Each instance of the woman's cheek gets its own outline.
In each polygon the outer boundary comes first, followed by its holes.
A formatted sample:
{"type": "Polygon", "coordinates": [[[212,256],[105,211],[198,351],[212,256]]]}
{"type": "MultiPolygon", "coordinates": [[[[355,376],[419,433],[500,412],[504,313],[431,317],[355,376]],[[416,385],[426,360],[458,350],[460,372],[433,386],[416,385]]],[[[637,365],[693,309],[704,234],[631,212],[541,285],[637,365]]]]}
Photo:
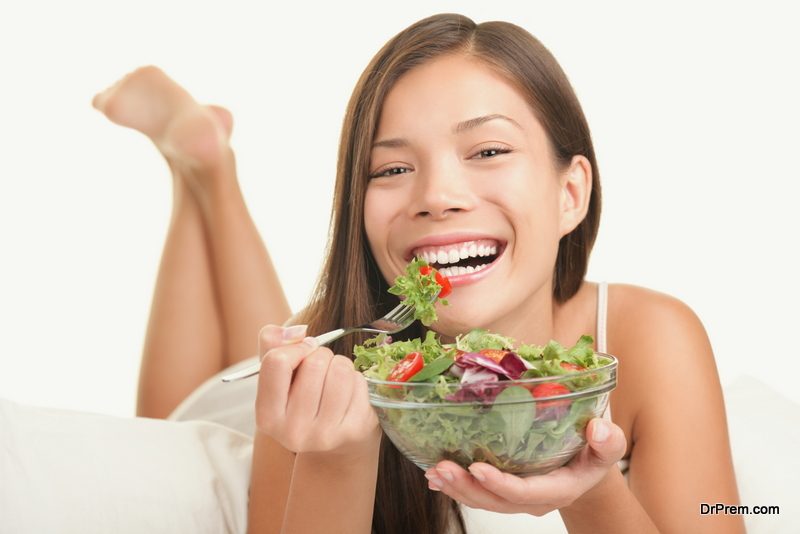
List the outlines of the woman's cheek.
{"type": "Polygon", "coordinates": [[[391,219],[390,205],[384,203],[389,201],[381,198],[380,191],[375,191],[368,189],[365,199],[364,210],[364,220],[365,230],[369,246],[381,272],[386,276],[388,267],[388,259],[386,257],[390,232],[389,223],[391,219]]]}

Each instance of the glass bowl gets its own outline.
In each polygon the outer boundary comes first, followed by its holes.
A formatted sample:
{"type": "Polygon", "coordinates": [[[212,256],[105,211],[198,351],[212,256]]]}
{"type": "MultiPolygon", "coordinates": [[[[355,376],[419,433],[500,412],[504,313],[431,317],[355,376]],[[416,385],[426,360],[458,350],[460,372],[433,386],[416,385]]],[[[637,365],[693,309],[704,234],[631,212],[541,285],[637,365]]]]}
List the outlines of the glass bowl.
{"type": "Polygon", "coordinates": [[[609,393],[616,387],[617,359],[609,354],[596,353],[605,364],[600,367],[558,376],[466,384],[391,382],[367,378],[371,404],[376,411],[383,430],[398,449],[424,471],[442,460],[451,460],[465,468],[474,462],[486,462],[505,472],[523,476],[546,473],[567,463],[586,444],[585,429],[590,419],[601,416],[607,407],[609,393]],[[545,397],[540,395],[555,391],[564,391],[562,387],[542,384],[563,384],[570,392],[545,397]]]}

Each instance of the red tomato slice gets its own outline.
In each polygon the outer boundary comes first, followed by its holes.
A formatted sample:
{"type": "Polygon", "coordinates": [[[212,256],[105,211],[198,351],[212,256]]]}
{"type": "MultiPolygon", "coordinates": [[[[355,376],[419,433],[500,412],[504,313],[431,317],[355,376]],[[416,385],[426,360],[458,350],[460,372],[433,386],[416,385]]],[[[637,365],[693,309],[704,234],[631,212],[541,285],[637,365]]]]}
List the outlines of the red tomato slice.
{"type": "Polygon", "coordinates": [[[403,382],[407,381],[424,367],[424,361],[422,355],[418,352],[412,352],[405,356],[405,358],[396,364],[392,369],[386,381],[403,382]]]}
{"type": "MultiPolygon", "coordinates": [[[[570,393],[570,390],[564,385],[557,383],[545,383],[541,384],[537,384],[531,391],[534,398],[543,398],[561,395],[570,393]]],[[[562,399],[561,401],[543,402],[537,403],[537,409],[543,409],[553,407],[567,406],[570,402],[562,399]]]]}
{"type": "Polygon", "coordinates": [[[561,362],[560,365],[563,369],[571,371],[584,371],[586,368],[582,366],[569,362],[561,362]]]}
{"type": "Polygon", "coordinates": [[[425,276],[431,273],[433,269],[430,265],[425,265],[420,267],[419,271],[421,275],[425,276]]]}
{"type": "Polygon", "coordinates": [[[452,287],[450,282],[448,278],[442,275],[436,270],[435,277],[436,281],[441,287],[440,294],[439,292],[438,298],[444,298],[448,296],[452,291],[452,287]]]}

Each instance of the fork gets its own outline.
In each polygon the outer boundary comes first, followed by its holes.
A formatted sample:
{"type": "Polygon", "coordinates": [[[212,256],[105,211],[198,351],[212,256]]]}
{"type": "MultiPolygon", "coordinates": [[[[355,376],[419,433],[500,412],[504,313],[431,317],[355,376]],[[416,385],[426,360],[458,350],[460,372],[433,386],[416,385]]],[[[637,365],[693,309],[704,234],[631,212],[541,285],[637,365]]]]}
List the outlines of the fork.
{"type": "MultiPolygon", "coordinates": [[[[404,330],[414,322],[414,307],[401,303],[382,317],[371,322],[357,327],[340,328],[315,337],[320,346],[326,345],[346,335],[357,332],[363,332],[379,334],[393,334],[404,330]]],[[[239,371],[234,372],[222,377],[222,382],[230,382],[253,376],[259,373],[261,365],[260,361],[239,371]]]]}

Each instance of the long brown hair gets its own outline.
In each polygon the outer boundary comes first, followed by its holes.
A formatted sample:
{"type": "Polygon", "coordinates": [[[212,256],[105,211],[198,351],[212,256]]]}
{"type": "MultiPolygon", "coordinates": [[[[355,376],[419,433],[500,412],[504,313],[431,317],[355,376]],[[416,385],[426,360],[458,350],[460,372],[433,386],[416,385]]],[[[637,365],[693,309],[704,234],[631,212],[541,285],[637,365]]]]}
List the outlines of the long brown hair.
{"type": "MultiPolygon", "coordinates": [[[[520,90],[547,134],[558,166],[568,165],[574,155],[583,155],[591,162],[593,183],[587,216],[573,231],[561,239],[554,271],[553,295],[558,302],[564,302],[576,293],[585,276],[589,255],[597,234],[600,212],[600,191],[599,176],[588,126],[575,94],[561,68],[547,49],[527,31],[513,24],[498,21],[476,24],[469,18],[455,14],[439,14],[424,19],[408,27],[393,38],[376,54],[359,79],[347,107],[341,135],[327,255],[314,296],[299,320],[308,324],[310,332],[321,332],[347,325],[360,324],[386,311],[393,305],[386,291],[388,286],[378,268],[366,239],[363,213],[372,144],[385,97],[399,78],[414,67],[442,55],[461,53],[481,60],[504,76],[520,90]]],[[[429,491],[423,472],[403,456],[384,436],[381,448],[372,530],[377,534],[434,534],[452,530],[464,532],[464,524],[457,504],[442,493],[429,491]]],[[[353,344],[364,340],[347,338],[331,347],[338,354],[351,354],[353,344]]],[[[422,332],[411,327],[403,337],[416,337],[422,332]]]]}

